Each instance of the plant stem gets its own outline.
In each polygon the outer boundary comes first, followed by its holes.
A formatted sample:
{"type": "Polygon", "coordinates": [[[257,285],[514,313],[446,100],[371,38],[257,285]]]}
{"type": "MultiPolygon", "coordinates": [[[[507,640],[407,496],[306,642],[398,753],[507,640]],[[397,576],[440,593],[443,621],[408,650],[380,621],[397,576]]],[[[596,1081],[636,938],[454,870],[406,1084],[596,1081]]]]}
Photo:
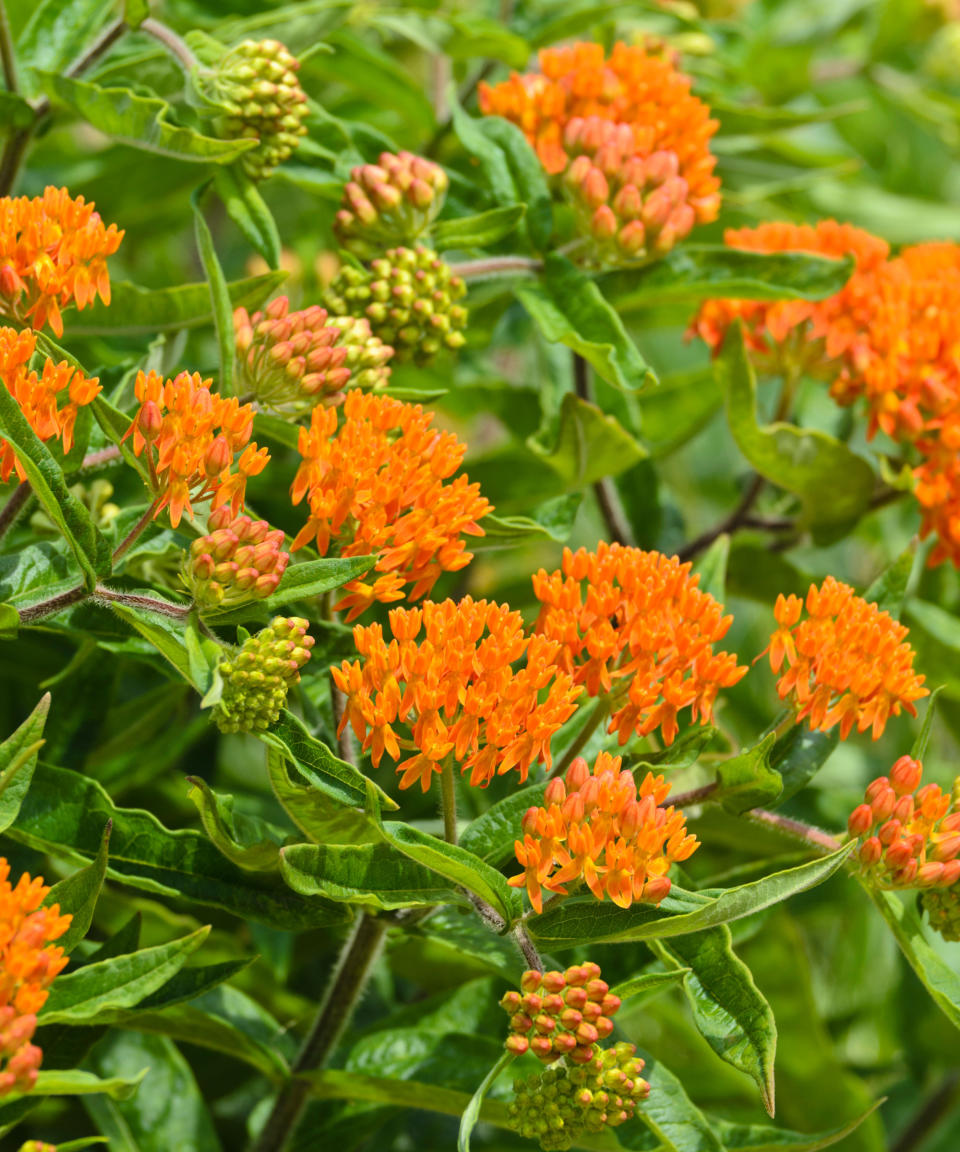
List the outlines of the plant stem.
{"type": "Polygon", "coordinates": [[[471,280],[515,274],[527,274],[534,275],[543,268],[542,260],[520,256],[494,256],[465,262],[455,263],[450,266],[453,273],[465,280],[471,280]]]}
{"type": "MultiPolygon", "coordinates": [[[[73,78],[83,73],[93,64],[118,40],[129,30],[123,19],[117,19],[106,26],[96,39],[64,70],[64,75],[69,78],[73,78]]],[[[50,100],[46,97],[42,97],[34,102],[37,121],[50,112],[50,100]]]]}
{"type": "Polygon", "coordinates": [[[105,464],[121,458],[121,453],[119,448],[115,445],[111,445],[101,450],[87,455],[81,463],[79,471],[86,471],[95,469],[105,464]]]}
{"type": "Polygon", "coordinates": [[[192,610],[192,604],[183,605],[144,595],[120,592],[99,584],[95,589],[94,596],[97,600],[128,605],[134,607],[145,609],[179,620],[186,619],[192,610]]]}
{"type": "Polygon", "coordinates": [[[188,73],[198,66],[198,61],[187,45],[173,30],[154,18],[148,17],[141,22],[139,30],[151,36],[163,45],[178,61],[188,73]]]}
{"type": "Polygon", "coordinates": [[[591,715],[580,732],[554,768],[550,778],[561,777],[581,751],[601,723],[609,713],[609,696],[603,696],[598,699],[591,715]]]}
{"type": "Polygon", "coordinates": [[[676,808],[684,808],[698,804],[710,798],[717,790],[719,786],[716,782],[711,782],[686,792],[670,797],[670,804],[676,808]]]}
{"type": "Polygon", "coordinates": [[[307,1102],[310,1086],[306,1079],[297,1079],[298,1075],[322,1067],[335,1047],[366,984],[372,968],[381,950],[387,926],[385,921],[365,911],[358,915],[351,935],[344,948],[315,1021],[292,1068],[292,1077],[281,1090],[266,1122],[250,1152],[282,1152],[288,1145],[307,1102]]]}
{"type": "Polygon", "coordinates": [[[154,517],[157,510],[158,501],[155,500],[133,527],[116,549],[113,555],[114,563],[122,557],[136,541],[154,517]]]}
{"type": "MultiPolygon", "coordinates": [[[[624,515],[612,478],[605,475],[593,483],[592,488],[604,521],[610,541],[626,546],[633,545],[633,533],[624,515]]],[[[595,403],[590,380],[590,366],[579,353],[573,352],[573,364],[574,386],[576,395],[589,403],[595,403]]]]}
{"type": "Polygon", "coordinates": [[[0,512],[0,539],[11,528],[23,510],[32,493],[32,488],[28,480],[24,480],[15,489],[0,512]]]}
{"type": "Polygon", "coordinates": [[[677,556],[681,561],[692,560],[712,544],[722,534],[731,534],[744,525],[764,486],[766,480],[756,473],[735,509],[719,524],[706,531],[677,551],[677,556]]]}
{"type": "Polygon", "coordinates": [[[85,586],[81,585],[62,593],[47,600],[18,610],[21,624],[27,624],[56,613],[87,598],[90,594],[85,586]]]}
{"type": "Polygon", "coordinates": [[[517,945],[531,969],[541,972],[545,971],[544,966],[537,950],[530,938],[522,921],[514,927],[512,934],[517,945]]]}
{"type": "Polygon", "coordinates": [[[448,756],[444,761],[441,771],[441,790],[442,810],[444,826],[444,838],[450,844],[455,846],[458,842],[455,781],[452,757],[448,756]]]}
{"type": "Polygon", "coordinates": [[[744,814],[748,820],[780,831],[793,838],[802,840],[828,854],[838,850],[843,846],[837,839],[811,825],[756,807],[744,814]]]}
{"type": "Polygon", "coordinates": [[[0,0],[0,54],[5,82],[7,90],[13,93],[17,93],[19,89],[11,31],[5,4],[2,0],[0,0]]]}
{"type": "Polygon", "coordinates": [[[924,1145],[927,1138],[939,1125],[945,1119],[952,1114],[954,1105],[960,1095],[960,1072],[953,1070],[945,1075],[939,1084],[924,1102],[909,1124],[891,1147],[891,1152],[913,1152],[924,1145]]]}

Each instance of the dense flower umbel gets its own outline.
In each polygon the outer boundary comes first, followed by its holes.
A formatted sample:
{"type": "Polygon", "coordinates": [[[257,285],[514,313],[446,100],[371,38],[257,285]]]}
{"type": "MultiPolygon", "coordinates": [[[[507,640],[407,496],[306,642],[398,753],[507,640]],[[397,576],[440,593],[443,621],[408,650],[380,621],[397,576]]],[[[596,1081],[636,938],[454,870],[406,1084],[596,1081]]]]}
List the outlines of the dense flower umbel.
{"type": "Polygon", "coordinates": [[[52,944],[67,931],[72,919],[71,915],[60,915],[59,905],[40,907],[50,890],[39,877],[31,880],[29,874],[22,874],[15,888],[9,883],[9,863],[0,856],[0,1096],[30,1090],[35,1083],[42,1056],[41,1050],[31,1042],[37,1024],[36,1015],[48,998],[50,985],[68,961],[62,949],[52,944]]]}
{"type": "Polygon", "coordinates": [[[862,870],[883,887],[950,889],[960,877],[960,803],[933,783],[920,787],[922,763],[909,756],[902,756],[894,763],[889,776],[878,777],[867,788],[865,802],[853,810],[848,822],[849,835],[860,839],[858,857],[862,870]]]}
{"type": "Polygon", "coordinates": [[[277,40],[246,40],[233,49],[220,63],[216,71],[202,81],[206,96],[224,109],[219,126],[221,133],[228,138],[246,138],[259,140],[258,146],[242,154],[238,160],[252,180],[264,179],[299,147],[299,139],[307,130],[303,122],[308,113],[307,98],[297,79],[299,61],[277,40]]]}
{"type": "Polygon", "coordinates": [[[593,1059],[597,1042],[608,1037],[613,1031],[612,1017],[619,1009],[621,1000],[609,992],[609,985],[602,980],[600,967],[591,961],[568,968],[565,972],[528,970],[523,974],[520,991],[509,991],[499,1003],[510,1017],[510,1034],[504,1046],[517,1055],[530,1051],[545,1063],[551,1063],[565,1056],[575,1063],[584,1064],[593,1059]]]}
{"type": "Polygon", "coordinates": [[[61,310],[74,302],[79,310],[94,303],[97,296],[107,305],[110,301],[110,284],[106,258],[116,252],[124,234],[113,225],[105,227],[93,204],[85,203],[83,197],[72,198],[66,189],[48,186],[41,197],[0,197],[0,310],[39,329],[48,323],[58,337],[63,333],[61,310]]]}
{"type": "Polygon", "coordinates": [[[342,206],[335,219],[335,232],[342,246],[363,259],[372,259],[391,246],[414,243],[426,232],[442,208],[449,183],[446,173],[439,165],[405,150],[395,155],[388,152],[381,153],[377,164],[367,164],[355,167],[351,173],[351,180],[345,185],[342,206]]]}
{"type": "Polygon", "coordinates": [[[727,229],[724,240],[729,247],[764,253],[808,252],[836,259],[853,257],[856,270],[841,291],[823,300],[756,301],[727,299],[705,301],[693,323],[693,329],[716,353],[722,344],[730,325],[738,319],[743,323],[746,345],[761,356],[761,362],[774,369],[782,368],[784,358],[793,357],[809,369],[819,368],[833,374],[840,368],[839,358],[856,348],[865,318],[873,306],[873,273],[885,262],[889,249],[886,242],[858,228],[831,220],[821,220],[815,225],[800,225],[787,222],[766,222],[754,228],[727,229]]]}
{"type": "Polygon", "coordinates": [[[373,260],[367,270],[347,264],[324,294],[324,302],[332,314],[362,316],[367,319],[374,334],[393,348],[398,359],[412,360],[419,365],[427,364],[444,348],[456,350],[466,342],[463,333],[468,317],[467,309],[457,303],[466,293],[466,285],[435,252],[418,245],[415,249],[401,247],[388,250],[383,257],[373,260]]]}
{"type": "Polygon", "coordinates": [[[595,1049],[592,1059],[586,1064],[570,1066],[560,1063],[539,1074],[514,1081],[514,1100],[508,1105],[511,1127],[521,1135],[532,1140],[538,1140],[544,1152],[562,1152],[573,1147],[584,1132],[599,1133],[608,1127],[615,1128],[634,1117],[637,1105],[647,1098],[651,1087],[641,1076],[645,1061],[635,1055],[637,1046],[624,1041],[606,1050],[595,1049]]]}
{"type": "Polygon", "coordinates": [[[126,436],[132,435],[134,450],[138,456],[146,452],[152,490],[157,502],[155,516],[169,505],[171,524],[176,528],[185,509],[192,515],[192,501],[211,497],[214,509],[228,504],[236,515],[242,510],[247,479],[260,473],[269,461],[269,452],[250,442],[254,415],[252,407],[210,391],[210,380],[202,380],[198,373],[181,372],[174,380],[166,380],[153,371],[137,373],[134,392],[141,405],[126,436]],[[240,454],[234,466],[234,454],[240,454]]]}
{"type": "Polygon", "coordinates": [[[349,723],[377,767],[385,754],[397,763],[403,789],[419,781],[424,792],[449,758],[470,776],[471,785],[485,786],[495,776],[516,769],[523,784],[531,764],[543,761],[551,765],[550,739],[574,711],[579,690],[555,665],[556,643],[525,633],[521,616],[505,606],[466,597],[460,601],[425,602],[422,609],[392,609],[389,614],[392,639],[388,643],[379,624],[353,629],[360,660],[332,669],[334,680],[347,699],[339,731],[349,723]]]}
{"type": "Polygon", "coordinates": [[[446,483],[459,466],[466,448],[454,435],[431,428],[432,414],[387,396],[350,391],[344,404],[342,421],[335,409],[314,408],[309,428],[300,428],[298,449],[303,459],[292,486],[292,501],[298,505],[306,496],[310,517],[293,542],[293,551],[312,541],[323,556],[334,542],[341,556],[378,555],[374,576],[351,581],[337,606],[353,619],[374,601],[389,602],[403,598],[405,586],[412,585],[409,595],[414,599],[427,594],[442,572],[459,570],[471,560],[460,534],[484,535],[477,523],[492,507],[464,475],[446,483]]]}
{"type": "Polygon", "coordinates": [[[653,552],[601,543],[596,552],[564,550],[562,569],[548,575],[542,568],[533,578],[534,593],[542,605],[535,630],[560,644],[558,661],[592,697],[610,694],[610,732],[617,731],[621,745],[634,733],[645,736],[657,729],[667,745],[676,737],[678,712],[689,706],[693,720],[709,723],[718,689],[735,685],[748,669],[737,666],[735,656],[725,652],[713,653],[713,645],[722,639],[733,620],[711,596],[697,588],[699,577],[690,575],[691,564],[653,552]]]}
{"type": "Polygon", "coordinates": [[[350,386],[368,390],[381,390],[388,386],[391,373],[390,361],[394,354],[394,349],[373,334],[369,321],[362,317],[344,316],[331,316],[327,322],[340,330],[340,346],[346,349],[345,367],[350,371],[350,386]]]}
{"type": "Polygon", "coordinates": [[[881,735],[889,717],[904,709],[915,716],[915,701],[927,695],[923,677],[913,671],[914,652],[905,639],[909,630],[875,605],[857,596],[851,588],[828,575],[819,589],[812,584],[806,596],[806,619],[801,619],[805,602],[794,595],[778,596],[774,612],[778,625],[767,650],[775,674],[787,663],[776,685],[781,699],[789,698],[798,710],[797,720],[807,719],[811,728],[826,731],[839,724],[841,738],[845,740],[855,725],[859,733],[870,729],[874,740],[881,735]]]}
{"type": "Polygon", "coordinates": [[[309,622],[303,619],[276,617],[270,626],[246,638],[238,654],[218,667],[224,683],[222,699],[214,710],[214,718],[222,733],[261,731],[276,723],[285,704],[290,687],[298,683],[300,670],[310,658],[310,650],[316,641],[308,633],[309,622]]]}
{"type": "Polygon", "coordinates": [[[618,124],[599,117],[577,118],[568,122],[563,137],[568,152],[574,157],[563,175],[563,184],[574,206],[581,230],[593,241],[593,261],[602,265],[642,260],[653,254],[663,254],[690,232],[696,221],[696,212],[688,201],[689,186],[679,174],[679,159],[673,151],[657,151],[645,156],[638,153],[633,128],[626,124],[618,124]]]}
{"type": "Polygon", "coordinates": [[[343,401],[343,391],[350,379],[350,369],[346,366],[347,348],[340,346],[341,330],[328,322],[328,313],[317,305],[290,313],[288,298],[280,297],[252,316],[242,307],[234,312],[235,337],[241,390],[254,398],[265,409],[295,416],[311,409],[319,402],[330,404],[343,401]]]}
{"type": "Polygon", "coordinates": [[[637,153],[644,158],[663,151],[675,154],[680,175],[689,187],[688,201],[699,224],[715,220],[719,210],[719,181],[713,174],[716,161],[708,147],[718,124],[709,118],[709,108],[690,93],[691,80],[677,69],[673,56],[651,41],[646,46],[631,46],[618,42],[607,60],[600,44],[580,43],[540,51],[540,74],[512,75],[509,80],[494,87],[480,84],[480,107],[485,114],[503,116],[521,127],[549,173],[561,173],[570,159],[563,132],[575,117],[600,117],[632,127],[637,153]]]}
{"type": "Polygon", "coordinates": [[[657,904],[670,892],[671,882],[667,874],[672,863],[688,859],[700,844],[696,837],[687,833],[682,812],[660,807],[671,789],[662,776],[655,776],[648,772],[638,788],[631,773],[621,767],[621,759],[601,751],[592,772],[581,756],[574,760],[563,779],[550,780],[542,807],[530,807],[522,819],[523,840],[515,841],[515,855],[525,872],[508,880],[513,887],[525,887],[535,911],[542,911],[542,888],[566,895],[565,883],[582,878],[597,899],[608,898],[625,909],[638,900],[657,904]]]}
{"type": "Polygon", "coordinates": [[[193,541],[185,555],[180,577],[201,610],[225,609],[272,595],[277,589],[289,561],[289,554],[283,550],[284,534],[281,530],[271,530],[267,521],[253,521],[247,516],[235,516],[227,505],[211,513],[208,523],[209,533],[193,541]]]}
{"type": "MultiPolygon", "coordinates": [[[[40,374],[27,368],[35,349],[35,334],[27,328],[19,332],[4,326],[0,331],[0,380],[17,402],[24,416],[38,437],[44,441],[61,438],[64,452],[70,452],[78,409],[92,402],[101,390],[98,378],[88,378],[64,361],[58,364],[47,358],[40,374]]],[[[9,442],[0,438],[0,480],[6,483],[14,469],[21,480],[26,478],[9,442]]]]}

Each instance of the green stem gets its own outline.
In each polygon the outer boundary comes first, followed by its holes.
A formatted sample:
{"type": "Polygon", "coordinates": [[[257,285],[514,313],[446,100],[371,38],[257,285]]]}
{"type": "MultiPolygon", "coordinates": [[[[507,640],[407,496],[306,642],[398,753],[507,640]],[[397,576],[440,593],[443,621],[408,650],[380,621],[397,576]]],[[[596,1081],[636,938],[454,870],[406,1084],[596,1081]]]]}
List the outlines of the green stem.
{"type": "Polygon", "coordinates": [[[495,256],[476,260],[450,264],[451,272],[465,280],[470,280],[508,275],[525,274],[534,275],[543,268],[542,260],[520,256],[495,256]]]}
{"type": "Polygon", "coordinates": [[[0,0],[0,58],[7,90],[14,93],[19,91],[15,57],[11,32],[8,16],[4,1],[0,0]]]}
{"type": "Polygon", "coordinates": [[[28,480],[24,480],[15,489],[0,512],[0,538],[2,538],[13,525],[23,510],[32,492],[32,488],[28,480]]]}
{"type": "Polygon", "coordinates": [[[580,753],[601,723],[609,715],[610,705],[610,695],[604,695],[598,699],[591,715],[582,729],[551,773],[551,778],[560,777],[567,771],[573,761],[580,753]]]}
{"type": "Polygon", "coordinates": [[[153,519],[157,510],[159,500],[155,500],[133,527],[116,549],[113,555],[114,563],[122,557],[135,542],[153,519]]]}
{"type": "Polygon", "coordinates": [[[454,845],[458,843],[455,781],[452,757],[448,756],[443,764],[441,772],[441,796],[444,827],[444,837],[447,842],[454,845]]]}
{"type": "Polygon", "coordinates": [[[801,840],[827,854],[837,851],[842,847],[840,841],[813,826],[763,809],[755,808],[744,814],[748,820],[777,830],[793,838],[801,840]]]}
{"type": "Polygon", "coordinates": [[[309,1080],[296,1078],[302,1074],[323,1067],[342,1033],[365,986],[382,946],[387,926],[386,922],[365,911],[358,915],[352,933],[345,946],[318,1014],[292,1069],[292,1077],[281,1090],[266,1123],[249,1152],[283,1152],[287,1147],[306,1105],[310,1089],[309,1080]]]}
{"type": "Polygon", "coordinates": [[[710,798],[718,789],[719,785],[715,782],[710,782],[687,792],[678,794],[669,798],[670,805],[679,809],[701,803],[710,798]]]}
{"type": "MultiPolygon", "coordinates": [[[[591,485],[607,530],[609,541],[630,547],[634,542],[632,530],[625,516],[612,477],[603,476],[591,485]]],[[[586,360],[579,353],[573,352],[572,357],[575,395],[591,404],[596,404],[591,385],[590,367],[586,360]]]]}
{"type": "Polygon", "coordinates": [[[198,65],[198,61],[188,46],[173,30],[154,18],[148,17],[141,22],[138,30],[150,35],[165,47],[170,54],[174,56],[188,73],[194,70],[198,65]]]}

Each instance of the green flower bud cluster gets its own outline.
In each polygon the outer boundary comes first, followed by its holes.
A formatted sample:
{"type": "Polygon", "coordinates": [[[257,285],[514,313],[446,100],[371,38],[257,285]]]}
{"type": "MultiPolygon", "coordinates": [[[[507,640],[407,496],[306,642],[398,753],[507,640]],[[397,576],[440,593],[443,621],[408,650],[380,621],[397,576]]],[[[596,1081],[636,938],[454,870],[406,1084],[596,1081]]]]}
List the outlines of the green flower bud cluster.
{"type": "Polygon", "coordinates": [[[427,364],[443,348],[454,350],[465,344],[463,331],[467,322],[467,309],[456,303],[466,295],[466,285],[434,251],[420,246],[413,249],[403,247],[391,249],[364,269],[346,265],[325,293],[324,303],[332,314],[342,316],[361,316],[367,319],[374,335],[394,348],[398,360],[411,360],[419,365],[427,364]]]}
{"type": "Polygon", "coordinates": [[[960,941],[960,883],[946,888],[930,888],[923,891],[921,898],[921,906],[928,916],[932,927],[947,941],[960,941]]]}
{"type": "Polygon", "coordinates": [[[394,354],[394,348],[373,334],[369,321],[362,317],[344,316],[330,316],[327,323],[341,331],[339,346],[347,351],[344,366],[350,371],[350,384],[364,390],[382,390],[388,386],[391,370],[389,363],[394,354]]]}
{"type": "Polygon", "coordinates": [[[345,185],[342,206],[335,219],[335,231],[341,245],[363,259],[372,259],[389,247],[415,241],[425,233],[442,208],[449,183],[446,173],[439,165],[406,151],[395,154],[385,152],[380,155],[378,163],[358,166],[351,171],[351,180],[345,185]]]}
{"type": "Polygon", "coordinates": [[[240,155],[239,163],[253,180],[263,180],[294,152],[306,130],[303,120],[308,114],[306,96],[296,76],[300,62],[278,41],[269,39],[261,41],[246,40],[233,49],[220,63],[209,81],[210,90],[206,95],[224,110],[217,127],[223,136],[230,139],[257,139],[260,145],[240,155]]]}
{"type": "Polygon", "coordinates": [[[184,558],[180,576],[200,610],[225,609],[270,596],[277,590],[289,560],[289,554],[283,550],[284,534],[281,530],[271,530],[267,521],[253,521],[246,515],[234,516],[229,505],[224,505],[209,516],[209,533],[194,540],[184,558]]]}
{"type": "Polygon", "coordinates": [[[568,1066],[564,1059],[545,1071],[514,1082],[514,1099],[509,1106],[511,1127],[523,1137],[538,1141],[545,1152],[570,1149],[584,1132],[596,1134],[609,1127],[617,1127],[634,1117],[637,1105],[649,1095],[649,1085],[640,1075],[645,1062],[636,1055],[636,1045],[621,1042],[606,1050],[598,1050],[589,1064],[568,1066]]]}
{"type": "Polygon", "coordinates": [[[222,699],[214,710],[214,719],[222,733],[265,731],[278,720],[290,687],[299,681],[299,672],[309,659],[314,640],[307,632],[308,621],[294,617],[288,618],[276,617],[269,627],[246,639],[235,657],[218,666],[224,684],[222,699]]]}

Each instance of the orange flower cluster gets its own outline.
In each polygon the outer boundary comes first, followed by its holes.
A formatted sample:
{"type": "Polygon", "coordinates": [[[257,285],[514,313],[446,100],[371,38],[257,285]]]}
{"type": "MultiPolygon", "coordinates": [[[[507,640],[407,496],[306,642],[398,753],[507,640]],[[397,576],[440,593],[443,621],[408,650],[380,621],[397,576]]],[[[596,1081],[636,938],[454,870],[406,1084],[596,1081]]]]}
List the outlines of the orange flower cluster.
{"type": "Polygon", "coordinates": [[[723,638],[732,622],[713,597],[697,588],[699,577],[690,575],[691,564],[657,553],[601,542],[596,552],[564,550],[562,569],[548,575],[542,568],[533,578],[534,593],[542,606],[534,629],[559,645],[558,662],[591,697],[610,694],[609,732],[617,731],[621,745],[634,733],[644,737],[658,728],[666,744],[672,743],[678,731],[678,712],[689,706],[692,720],[709,723],[718,690],[736,684],[746,672],[731,653],[713,653],[713,645],[723,638]]]}
{"type": "Polygon", "coordinates": [[[106,258],[116,252],[124,234],[113,225],[105,227],[93,204],[85,204],[83,197],[71,198],[68,190],[46,187],[42,197],[0,197],[0,302],[8,314],[39,329],[48,323],[58,337],[63,333],[61,310],[72,302],[80,309],[92,304],[98,295],[106,305],[110,303],[110,284],[106,258]]]}
{"type": "Polygon", "coordinates": [[[135,455],[146,454],[153,494],[156,498],[155,516],[169,505],[171,524],[176,528],[185,510],[192,515],[192,501],[212,498],[213,509],[229,504],[236,515],[242,510],[247,479],[260,473],[270,458],[267,450],[249,442],[253,426],[254,408],[210,391],[210,380],[202,380],[199,373],[182,372],[170,381],[153,371],[137,373],[134,392],[141,405],[125,437],[132,435],[135,455]],[[240,453],[234,469],[234,454],[240,453]]]}
{"type": "Polygon", "coordinates": [[[859,228],[824,219],[815,225],[800,225],[784,222],[766,222],[755,228],[727,229],[724,240],[729,247],[762,253],[807,252],[835,259],[854,257],[855,271],[843,289],[825,300],[812,301],[800,300],[760,301],[729,299],[708,300],[703,304],[691,327],[715,352],[719,350],[730,326],[736,319],[742,322],[747,346],[777,366],[781,356],[792,356],[809,367],[839,358],[856,347],[864,317],[872,305],[873,275],[888,257],[888,243],[859,228]]]}
{"type": "Polygon", "coordinates": [[[380,624],[354,627],[355,644],[362,659],[331,670],[337,686],[347,699],[339,731],[349,724],[378,767],[385,751],[398,765],[403,790],[419,780],[424,793],[449,757],[470,775],[470,785],[484,787],[495,776],[517,769],[522,784],[532,763],[551,764],[550,739],[574,711],[579,692],[568,675],[556,669],[556,643],[525,633],[521,614],[495,603],[465,597],[462,601],[425,602],[422,609],[392,609],[389,614],[392,641],[386,642],[380,624]],[[413,753],[401,761],[401,750],[413,753]]]}
{"type": "MultiPolygon", "coordinates": [[[[40,375],[27,369],[35,350],[35,334],[26,329],[19,332],[4,326],[0,331],[0,380],[17,402],[24,416],[38,437],[44,441],[61,437],[65,453],[70,451],[78,409],[92,402],[101,390],[98,378],[88,378],[64,361],[58,364],[47,357],[40,375]]],[[[14,469],[22,480],[25,476],[10,444],[0,438],[0,480],[6,483],[14,469]]]]}
{"type": "Polygon", "coordinates": [[[596,1044],[610,1035],[614,1027],[612,1019],[621,1006],[620,998],[610,993],[608,983],[601,979],[601,967],[589,960],[581,965],[573,965],[563,972],[528,970],[521,977],[521,991],[510,990],[501,998],[500,1005],[510,1016],[510,1035],[505,1044],[508,1051],[520,1056],[529,1050],[546,1064],[565,1056],[575,1064],[589,1063],[596,1055],[596,1044]]]}
{"type": "Polygon", "coordinates": [[[14,888],[9,881],[9,863],[0,856],[0,1098],[14,1091],[26,1092],[35,1085],[42,1056],[41,1049],[31,1043],[37,1024],[36,1014],[47,1000],[49,986],[68,962],[63,950],[51,944],[65,933],[73,918],[69,915],[60,915],[59,906],[40,907],[50,890],[39,877],[31,880],[29,874],[23,874],[14,888]]]}
{"type": "Polygon", "coordinates": [[[855,808],[847,822],[850,836],[861,840],[858,857],[862,867],[882,886],[902,888],[948,888],[960,879],[960,807],[934,783],[919,787],[922,776],[922,764],[908,755],[896,760],[889,777],[879,777],[868,786],[864,803],[855,808]]]}
{"type": "Polygon", "coordinates": [[[670,784],[648,772],[638,789],[630,770],[621,768],[621,759],[601,751],[592,772],[582,756],[574,760],[563,779],[555,778],[547,786],[543,807],[530,807],[522,819],[523,840],[515,841],[515,856],[525,871],[508,881],[514,887],[525,887],[535,912],[542,912],[542,890],[566,894],[565,883],[582,878],[598,901],[608,897],[621,908],[629,908],[635,900],[658,904],[669,892],[672,885],[667,873],[672,863],[688,859],[700,844],[696,837],[687,833],[683,813],[660,806],[669,794],[670,784]]]}
{"type": "Polygon", "coordinates": [[[298,449],[303,459],[290,490],[294,505],[307,498],[311,515],[291,545],[294,551],[313,541],[322,556],[334,540],[341,556],[378,555],[375,579],[350,581],[336,608],[348,611],[349,622],[375,601],[387,603],[403,598],[405,585],[412,585],[411,599],[427,594],[443,571],[458,571],[471,561],[460,534],[484,535],[477,523],[492,507],[465,475],[444,484],[459,467],[466,448],[454,435],[431,428],[432,416],[421,408],[389,397],[351,390],[344,401],[342,422],[336,409],[314,408],[309,428],[300,428],[298,449]]]}
{"type": "Polygon", "coordinates": [[[839,723],[841,738],[845,740],[855,725],[859,733],[871,729],[873,739],[880,737],[890,716],[899,714],[902,708],[915,715],[915,701],[929,694],[922,676],[913,671],[914,652],[905,640],[909,630],[880,608],[856,595],[852,588],[828,576],[819,589],[811,584],[806,597],[807,619],[801,620],[805,602],[795,595],[778,596],[774,612],[778,625],[767,650],[775,674],[786,664],[777,686],[781,700],[790,697],[798,710],[798,721],[807,718],[812,729],[826,731],[839,723]]]}
{"type": "Polygon", "coordinates": [[[618,42],[607,60],[601,44],[579,43],[540,51],[540,73],[512,74],[509,80],[494,87],[481,83],[478,93],[483,114],[504,116],[522,129],[549,173],[561,173],[569,163],[564,131],[574,117],[598,117],[632,127],[636,154],[645,158],[662,151],[676,155],[679,173],[689,188],[688,202],[700,224],[714,220],[719,212],[719,181],[714,174],[715,160],[708,147],[718,124],[710,119],[708,106],[690,93],[691,79],[677,69],[674,55],[652,40],[639,47],[618,42]]]}

